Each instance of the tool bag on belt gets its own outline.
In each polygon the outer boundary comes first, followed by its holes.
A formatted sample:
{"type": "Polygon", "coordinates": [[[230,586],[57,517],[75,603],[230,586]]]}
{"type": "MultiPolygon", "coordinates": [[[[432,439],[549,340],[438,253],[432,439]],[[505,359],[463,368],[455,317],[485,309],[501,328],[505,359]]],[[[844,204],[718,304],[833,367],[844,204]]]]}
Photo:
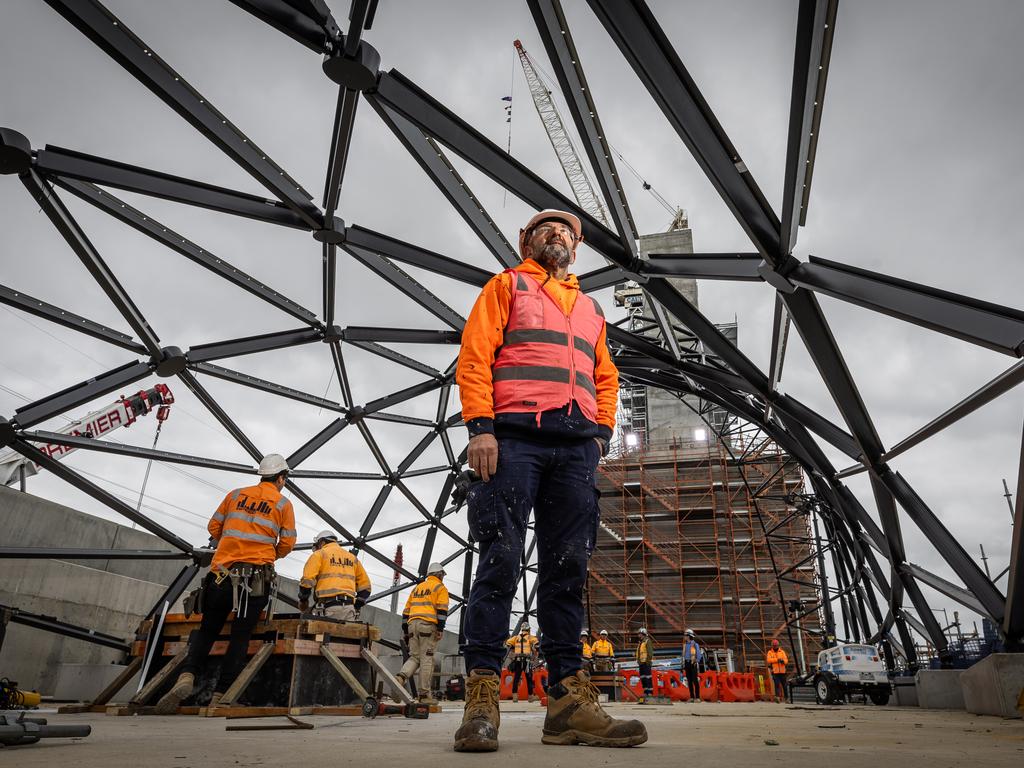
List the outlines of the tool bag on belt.
{"type": "Polygon", "coordinates": [[[272,564],[256,565],[244,563],[235,563],[226,570],[220,569],[213,571],[185,598],[183,606],[186,615],[203,612],[204,594],[212,577],[214,584],[219,584],[225,579],[231,579],[232,597],[232,607],[237,617],[244,617],[247,611],[249,598],[257,598],[269,596],[267,620],[269,621],[273,613],[273,601],[277,591],[277,581],[275,572],[272,564]]]}

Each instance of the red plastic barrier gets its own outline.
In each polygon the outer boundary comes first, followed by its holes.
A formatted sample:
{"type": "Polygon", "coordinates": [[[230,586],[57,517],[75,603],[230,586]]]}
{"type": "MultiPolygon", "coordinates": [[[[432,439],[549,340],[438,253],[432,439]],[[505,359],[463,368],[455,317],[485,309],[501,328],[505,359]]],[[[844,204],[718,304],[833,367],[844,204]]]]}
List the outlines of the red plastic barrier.
{"type": "MultiPolygon", "coordinates": [[[[500,677],[500,684],[499,695],[501,700],[512,700],[512,683],[515,673],[507,669],[502,669],[500,677]]],[[[543,688],[547,684],[548,674],[546,669],[542,668],[533,670],[534,693],[541,698],[542,703],[546,704],[546,695],[543,688]]],[[[518,692],[518,696],[521,701],[526,701],[529,695],[525,675],[521,675],[518,692]]]]}
{"type": "Polygon", "coordinates": [[[700,689],[700,697],[702,701],[711,702],[719,702],[718,673],[712,670],[699,673],[700,689]]]}
{"type": "Polygon", "coordinates": [[[654,670],[655,682],[655,689],[658,695],[667,697],[674,701],[689,701],[690,697],[688,688],[679,672],[675,670],[654,670]]]}
{"type": "MultiPolygon", "coordinates": [[[[619,670],[619,675],[621,678],[621,686],[628,689],[634,693],[637,698],[642,698],[644,695],[642,684],[638,670],[628,669],[619,670]]],[[[629,700],[628,695],[625,700],[629,700]]]]}
{"type": "Polygon", "coordinates": [[[753,675],[749,673],[718,672],[718,678],[719,700],[725,702],[750,702],[754,701],[753,675]]]}

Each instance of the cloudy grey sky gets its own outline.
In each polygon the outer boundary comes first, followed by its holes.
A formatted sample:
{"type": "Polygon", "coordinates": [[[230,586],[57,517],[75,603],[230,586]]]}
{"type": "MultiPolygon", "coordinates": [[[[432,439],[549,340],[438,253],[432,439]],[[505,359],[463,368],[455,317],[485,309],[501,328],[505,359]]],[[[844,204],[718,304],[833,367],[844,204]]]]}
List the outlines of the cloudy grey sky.
{"type": "MultiPolygon", "coordinates": [[[[1024,92],[1024,5],[1013,3],[861,2],[841,3],[807,226],[800,233],[797,256],[812,254],[1002,304],[1018,307],[1024,264],[1019,256],[1024,154],[1019,138],[1024,92]]],[[[0,124],[24,132],[36,148],[52,144],[263,195],[258,184],[46,5],[39,3],[5,3],[0,15],[0,124]]],[[[111,10],[320,200],[337,88],[322,75],[318,56],[225,2],[110,0],[111,10]]],[[[531,102],[511,47],[516,37],[550,70],[524,3],[383,0],[368,40],[381,52],[383,69],[398,68],[501,146],[508,140],[501,96],[513,94],[512,153],[552,183],[569,193],[531,102]]],[[[775,210],[780,208],[797,1],[708,2],[671,0],[650,5],[775,210]]],[[[823,297],[823,306],[885,444],[891,446],[1014,362],[1009,358],[823,297]]],[[[566,11],[608,137],[666,199],[688,210],[697,251],[751,250],[743,233],[583,1],[565,0],[566,11]]],[[[1022,422],[1022,392],[1016,391],[893,462],[971,553],[984,543],[995,573],[1008,561],[1010,525],[1000,479],[1015,484],[1022,422]]],[[[165,343],[181,346],[295,327],[296,322],[66,194],[65,201],[165,343]]],[[[360,108],[340,211],[343,218],[489,269],[497,265],[365,103],[360,108]]],[[[320,248],[307,234],[119,192],[136,206],[293,299],[320,311],[320,248]]],[[[0,282],[122,330],[124,323],[16,179],[0,182],[0,282]]],[[[31,317],[1,310],[0,414],[128,361],[128,354],[31,317]]],[[[206,385],[263,450],[288,454],[331,420],[331,414],[207,378],[206,385]]],[[[147,512],[198,544],[211,510],[241,476],[155,465],[147,493],[147,512]]],[[[338,290],[340,324],[440,328],[438,321],[343,255],[338,290]]],[[[766,370],[774,296],[764,284],[706,283],[700,285],[702,309],[715,321],[740,321],[740,347],[766,370]]],[[[340,398],[327,349],[318,345],[225,361],[225,365],[314,393],[340,398]]],[[[164,449],[245,461],[246,456],[180,384],[169,382],[179,401],[160,441],[164,449]]],[[[418,375],[353,349],[347,351],[355,399],[362,402],[421,380],[418,375]]],[[[306,490],[348,526],[357,528],[378,487],[370,482],[306,481],[306,490]]],[[[836,421],[842,421],[799,340],[793,333],[782,388],[836,421]]],[[[136,498],[145,467],[138,461],[77,453],[67,462],[128,500],[136,498]]],[[[511,241],[531,210],[458,161],[462,173],[511,241]]],[[[307,468],[373,470],[373,462],[354,429],[347,430],[307,462],[307,468]]],[[[31,480],[31,492],[107,517],[99,504],[45,473],[31,480]]],[[[373,430],[393,465],[423,436],[418,427],[373,423],[373,430]]],[[[671,217],[629,178],[626,190],[641,231],[662,231],[671,217]]],[[[461,313],[468,313],[474,291],[409,269],[461,313]]],[[[948,569],[908,522],[903,526],[912,560],[947,576],[948,569]]],[[[395,493],[381,517],[381,525],[399,525],[416,517],[407,502],[395,493]]],[[[148,446],[156,424],[144,421],[115,439],[148,446]]],[[[454,349],[404,349],[443,369],[454,349]]],[[[432,417],[437,400],[424,396],[395,411],[432,417]]],[[[323,523],[299,506],[300,539],[307,540],[323,523]]],[[[437,497],[440,475],[409,481],[424,498],[437,497]]],[[[418,562],[421,532],[401,536],[410,562],[418,562]]],[[[580,272],[601,265],[599,256],[583,248],[580,272]]],[[[369,561],[376,586],[391,578],[385,566],[369,561]]],[[[289,576],[300,571],[303,557],[291,556],[281,568],[289,576]]],[[[436,445],[416,466],[443,464],[436,445]]],[[[860,478],[850,484],[871,508],[867,484],[860,478]]],[[[348,3],[333,1],[335,16],[343,23],[348,3]]],[[[454,551],[454,544],[438,538],[439,555],[454,551]]],[[[379,543],[389,555],[398,540],[379,543]]],[[[829,449],[838,467],[849,463],[829,449]]],[[[934,605],[954,607],[933,594],[934,605]]]]}

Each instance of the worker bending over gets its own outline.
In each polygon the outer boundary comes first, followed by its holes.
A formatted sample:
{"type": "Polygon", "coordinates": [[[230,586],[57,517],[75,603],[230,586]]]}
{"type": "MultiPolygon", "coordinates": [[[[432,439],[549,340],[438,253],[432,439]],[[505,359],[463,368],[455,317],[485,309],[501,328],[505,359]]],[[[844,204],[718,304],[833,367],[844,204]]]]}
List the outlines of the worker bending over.
{"type": "Polygon", "coordinates": [[[786,674],[788,659],[786,652],[780,646],[778,639],[773,639],[771,646],[766,655],[767,666],[772,680],[772,702],[785,702],[787,685],[786,674]]]}
{"type": "Polygon", "coordinates": [[[469,675],[463,723],[455,735],[455,751],[495,751],[498,747],[498,675],[531,511],[538,545],[538,619],[544,630],[542,649],[549,671],[548,704],[542,743],[623,746],[641,743],[648,737],[641,722],[612,720],[602,708],[582,662],[579,632],[584,622],[582,597],[599,518],[596,470],[614,430],[619,375],[607,348],[604,316],[596,301],[580,291],[579,280],[568,272],[582,237],[581,221],[570,213],[548,209],[533,216],[519,234],[520,264],[493,277],[482,290],[463,329],[456,378],[460,391],[463,417],[469,432],[468,463],[484,480],[469,488],[468,524],[479,549],[478,565],[466,607],[463,650],[469,675]]]}
{"type": "Polygon", "coordinates": [[[686,629],[685,634],[685,640],[682,651],[683,673],[687,682],[691,702],[701,702],[699,677],[700,665],[703,659],[703,652],[692,629],[686,629]]]}
{"type": "Polygon", "coordinates": [[[636,652],[636,658],[638,665],[638,671],[645,698],[653,695],[652,667],[653,657],[653,643],[649,636],[646,628],[642,627],[639,630],[639,640],[636,652]]]}
{"type": "Polygon", "coordinates": [[[438,561],[428,565],[427,578],[413,589],[408,598],[403,614],[402,631],[409,649],[409,658],[396,676],[403,685],[418,671],[417,688],[421,702],[431,704],[438,703],[431,696],[435,649],[442,635],[447,618],[449,605],[449,593],[442,580],[445,575],[444,567],[438,561]]]}
{"type": "Polygon", "coordinates": [[[519,684],[521,676],[525,676],[529,703],[539,700],[534,691],[533,668],[537,659],[537,638],[532,635],[528,624],[523,622],[519,635],[514,635],[505,642],[511,648],[511,657],[509,668],[514,674],[512,685],[512,702],[519,702],[519,684]]]}
{"type": "Polygon", "coordinates": [[[207,709],[211,713],[245,664],[250,637],[262,611],[266,608],[277,583],[273,563],[291,552],[295,544],[296,534],[292,503],[281,494],[289,469],[284,457],[270,453],[259,464],[260,484],[234,490],[225,497],[208,524],[208,531],[216,546],[210,569],[203,582],[199,610],[202,614],[200,626],[191,636],[181,674],[170,691],[161,698],[156,707],[157,714],[175,714],[179,703],[193,693],[196,680],[229,614],[234,611],[228,648],[221,662],[218,680],[207,709]]]}
{"type": "Polygon", "coordinates": [[[608,639],[608,634],[607,630],[601,630],[599,638],[592,646],[592,651],[595,667],[595,671],[599,673],[605,673],[613,671],[615,667],[615,653],[614,648],[608,639]]]}
{"type": "Polygon", "coordinates": [[[306,562],[299,586],[299,607],[302,612],[308,611],[311,593],[315,596],[316,606],[327,617],[347,621],[356,621],[360,610],[370,596],[371,583],[363,566],[356,557],[338,544],[336,534],[328,529],[316,535],[313,553],[306,562]]]}
{"type": "Polygon", "coordinates": [[[589,673],[593,673],[593,663],[592,646],[590,642],[589,630],[585,629],[580,633],[580,640],[582,648],[582,654],[583,668],[589,673]]]}

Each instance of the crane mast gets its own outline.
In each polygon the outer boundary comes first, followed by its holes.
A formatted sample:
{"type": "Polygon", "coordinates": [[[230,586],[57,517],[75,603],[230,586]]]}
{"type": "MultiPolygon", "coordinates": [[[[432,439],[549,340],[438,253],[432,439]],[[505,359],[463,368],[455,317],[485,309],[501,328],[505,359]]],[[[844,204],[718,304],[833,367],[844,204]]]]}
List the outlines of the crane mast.
{"type": "Polygon", "coordinates": [[[532,60],[519,40],[515,40],[514,45],[520,60],[535,107],[578,204],[584,210],[610,228],[607,211],[595,191],[593,184],[584,169],[579,156],[566,130],[562,119],[547,89],[538,75],[532,60]]]}

